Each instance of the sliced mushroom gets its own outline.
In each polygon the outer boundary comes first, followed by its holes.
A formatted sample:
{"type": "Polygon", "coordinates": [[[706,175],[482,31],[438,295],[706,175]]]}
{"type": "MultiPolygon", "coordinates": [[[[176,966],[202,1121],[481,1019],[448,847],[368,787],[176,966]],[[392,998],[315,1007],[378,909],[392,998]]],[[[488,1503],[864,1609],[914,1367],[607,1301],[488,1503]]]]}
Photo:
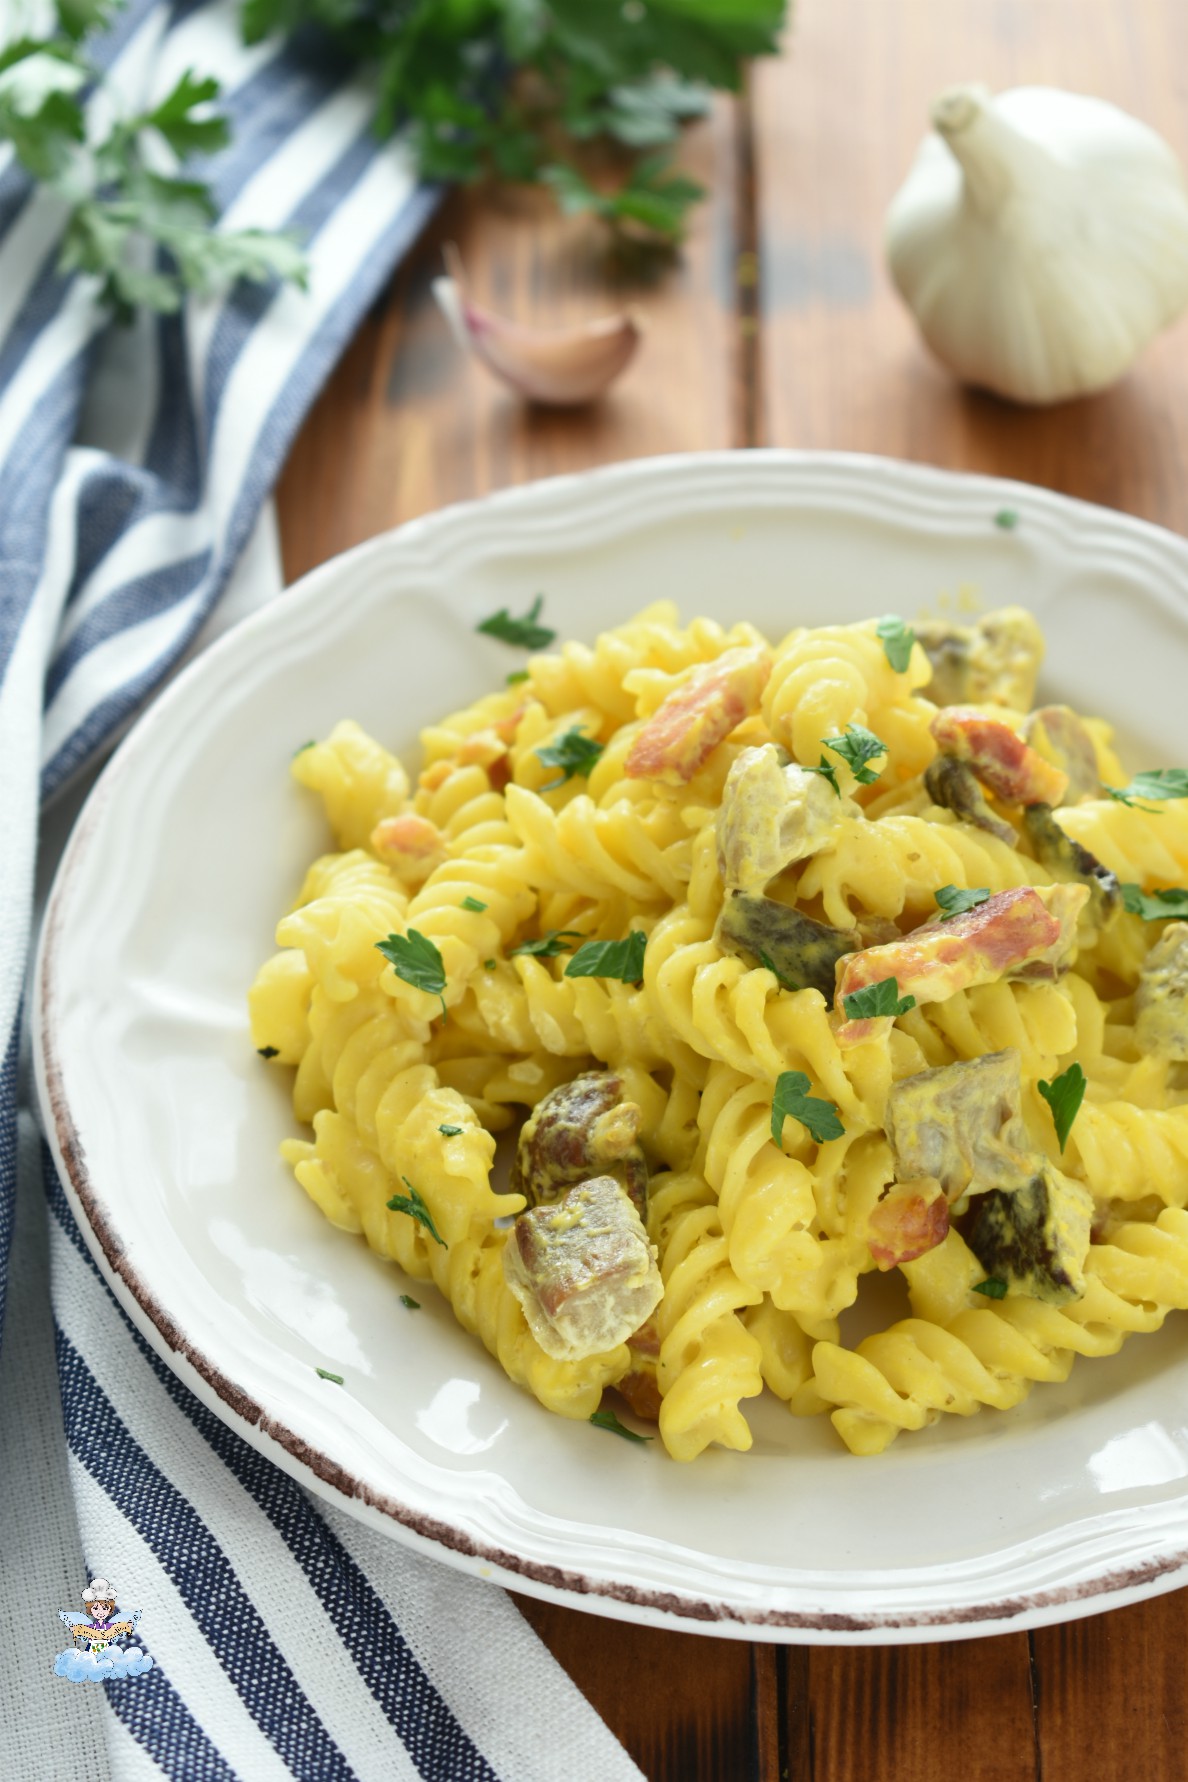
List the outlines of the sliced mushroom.
{"type": "Polygon", "coordinates": [[[1188,923],[1175,922],[1169,924],[1147,956],[1141,972],[1135,1000],[1135,1039],[1140,1055],[1188,1062],[1188,923]]]}
{"type": "Polygon", "coordinates": [[[1041,707],[1028,716],[1023,727],[1024,741],[1047,761],[1066,775],[1068,786],[1062,798],[1051,802],[1070,805],[1099,795],[1100,779],[1096,750],[1091,736],[1084,722],[1072,708],[1060,705],[1041,707]]]}
{"type": "Polygon", "coordinates": [[[509,1183],[509,1191],[523,1194],[530,1206],[554,1201],[566,1190],[596,1175],[609,1175],[618,1181],[643,1218],[647,1209],[648,1168],[638,1138],[641,1115],[638,1105],[623,1098],[623,1080],[612,1072],[586,1072],[542,1097],[522,1129],[509,1183]]]}
{"type": "Polygon", "coordinates": [[[1017,836],[1011,825],[996,816],[989,806],[970,766],[948,755],[940,754],[929,764],[924,777],[925,787],[932,801],[1010,846],[1016,846],[1017,836]]]}
{"type": "Polygon", "coordinates": [[[1033,1149],[1021,1112],[1020,1058],[1017,1051],[1009,1049],[919,1073],[896,1082],[889,1092],[886,1109],[886,1131],[899,1181],[935,1178],[950,1204],[960,1203],[966,1195],[994,1189],[1011,1190],[1030,1177],[1034,1165],[1033,1149]]]}
{"type": "Polygon", "coordinates": [[[1101,863],[1091,852],[1064,831],[1055,818],[1050,805],[1040,803],[1031,806],[1024,812],[1024,827],[1037,860],[1062,882],[1084,884],[1089,890],[1088,914],[1096,930],[1104,930],[1115,918],[1122,906],[1119,883],[1115,874],[1101,863]]]}
{"type": "Polygon", "coordinates": [[[724,786],[716,833],[719,870],[726,887],[759,892],[793,861],[807,857],[826,844],[840,813],[858,815],[857,807],[849,800],[840,800],[824,776],[782,759],[780,750],[771,743],[742,750],[732,766],[724,786]]]}
{"type": "Polygon", "coordinates": [[[729,892],[719,918],[715,937],[724,951],[752,956],[759,965],[767,965],[788,986],[817,989],[827,1000],[833,996],[837,962],[860,946],[858,931],[836,929],[773,899],[743,891],[729,892]]]}
{"type": "Polygon", "coordinates": [[[975,1199],[963,1236],[989,1277],[1005,1282],[1009,1293],[1058,1305],[1081,1298],[1085,1290],[1083,1267],[1088,1250],[1094,1207],[1089,1191],[1041,1158],[1033,1178],[1012,1192],[994,1190],[975,1199]]]}
{"type": "Polygon", "coordinates": [[[916,624],[916,637],[933,665],[933,679],[926,692],[937,705],[997,703],[1025,712],[1032,705],[1038,671],[1044,652],[1043,635],[1035,618],[1021,607],[1009,607],[990,613],[969,628],[945,622],[916,624]]]}
{"type": "Polygon", "coordinates": [[[530,1329],[543,1351],[558,1360],[574,1360],[604,1352],[626,1341],[651,1314],[664,1294],[656,1256],[633,1204],[612,1176],[598,1176],[571,1188],[553,1202],[518,1214],[503,1253],[503,1267],[509,1288],[522,1305],[530,1329]]]}

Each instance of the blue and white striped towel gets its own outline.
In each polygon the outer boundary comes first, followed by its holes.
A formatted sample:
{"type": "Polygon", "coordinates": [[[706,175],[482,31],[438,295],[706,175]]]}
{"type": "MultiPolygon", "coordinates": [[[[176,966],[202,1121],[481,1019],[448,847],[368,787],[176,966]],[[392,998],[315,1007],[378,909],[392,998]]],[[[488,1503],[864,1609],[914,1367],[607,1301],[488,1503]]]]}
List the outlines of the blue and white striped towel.
{"type": "MultiPolygon", "coordinates": [[[[310,293],[254,289],[106,334],[87,282],[62,280],[54,266],[63,213],[0,159],[0,1132],[0,1551],[4,1552],[6,1638],[0,1664],[6,1769],[22,1779],[75,1771],[124,1778],[334,1778],[610,1782],[640,1774],[502,1592],[416,1557],[309,1496],[203,1409],[133,1331],[93,1266],[26,1110],[20,1015],[33,905],[39,802],[82,774],[211,623],[210,613],[251,539],[251,570],[223,605],[261,599],[277,587],[260,515],[291,439],[323,379],[435,200],[415,183],[399,150],[372,139],[367,92],[270,45],[246,51],[237,38],[237,0],[131,0],[103,48],[110,88],[130,110],[157,98],[189,65],[221,78],[236,136],[209,171],[227,225],[299,228],[308,238],[310,293]],[[52,1674],[60,1608],[77,1607],[92,1572],[111,1578],[124,1608],[140,1607],[153,1671],[78,1687],[52,1674]]],[[[41,878],[51,871],[71,801],[59,798],[42,829],[41,878]]]]}

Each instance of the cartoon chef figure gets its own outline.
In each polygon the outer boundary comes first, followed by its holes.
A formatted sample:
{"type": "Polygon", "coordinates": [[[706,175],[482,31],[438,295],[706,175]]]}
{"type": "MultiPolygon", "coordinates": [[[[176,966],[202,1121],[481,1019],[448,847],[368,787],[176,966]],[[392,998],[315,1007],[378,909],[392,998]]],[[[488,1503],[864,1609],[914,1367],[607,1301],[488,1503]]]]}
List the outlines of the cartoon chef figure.
{"type": "MultiPolygon", "coordinates": [[[[114,1587],[104,1578],[94,1578],[83,1592],[86,1621],[72,1615],[69,1623],[76,1648],[98,1654],[116,1641],[133,1633],[138,1614],[131,1619],[115,1620],[116,1594],[114,1587]]],[[[62,1619],[66,1621],[68,1612],[62,1612],[62,1619]]]]}

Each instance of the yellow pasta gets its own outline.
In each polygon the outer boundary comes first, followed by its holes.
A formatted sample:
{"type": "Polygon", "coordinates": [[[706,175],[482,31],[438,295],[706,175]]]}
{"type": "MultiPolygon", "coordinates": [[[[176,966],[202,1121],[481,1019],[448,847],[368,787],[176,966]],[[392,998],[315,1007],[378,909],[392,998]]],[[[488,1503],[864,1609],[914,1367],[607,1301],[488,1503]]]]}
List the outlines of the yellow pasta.
{"type": "MultiPolygon", "coordinates": [[[[1057,798],[1059,764],[1031,753],[1021,701],[1038,665],[1035,625],[1015,608],[994,628],[953,628],[944,671],[948,687],[987,638],[996,644],[969,672],[982,706],[938,708],[925,646],[886,621],[798,630],[771,646],[747,623],[726,628],[660,603],[597,639],[529,657],[524,675],[425,728],[418,774],[348,718],[294,757],[293,776],[321,799],[330,832],[248,993],[253,1046],[292,1077],[294,1115],[306,1130],[283,1146],[298,1183],[329,1221],[443,1296],[515,1383],[562,1416],[589,1419],[616,1385],[638,1417],[655,1391],[661,1445],[678,1460],[752,1445],[744,1405],[766,1389],[798,1416],[826,1415],[851,1451],[870,1455],[948,1415],[1009,1406],[1188,1304],[1188,936],[1150,895],[1188,880],[1188,798],[1117,800],[1071,787],[1051,822],[1025,810],[1057,798]],[[611,1200],[652,1258],[657,1303],[602,1346],[549,1332],[548,1309],[572,1288],[540,1234],[580,1226],[585,1183],[610,1174],[623,1192],[611,1200]],[[846,1315],[882,1269],[902,1272],[913,1314],[848,1346],[846,1315]],[[495,1134],[518,1127],[516,1194],[494,1174],[495,1134]]],[[[1080,763],[1122,786],[1108,725],[1047,715],[1044,746],[1080,724],[1080,763]]],[[[583,1253],[580,1294],[618,1291],[583,1253]]]]}

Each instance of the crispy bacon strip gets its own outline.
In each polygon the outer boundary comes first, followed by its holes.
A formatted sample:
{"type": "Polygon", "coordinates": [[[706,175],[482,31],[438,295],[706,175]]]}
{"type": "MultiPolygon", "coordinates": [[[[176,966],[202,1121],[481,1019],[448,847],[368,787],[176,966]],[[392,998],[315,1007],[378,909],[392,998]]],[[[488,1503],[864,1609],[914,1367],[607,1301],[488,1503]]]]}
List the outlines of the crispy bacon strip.
{"type": "MultiPolygon", "coordinates": [[[[848,955],[839,962],[835,1006],[844,1015],[844,996],[888,978],[896,979],[900,996],[913,996],[917,1003],[945,1000],[961,990],[992,982],[1037,960],[1047,961],[1066,934],[1060,917],[1050,912],[1044,896],[1034,887],[1018,887],[999,893],[967,913],[944,922],[927,923],[896,942],[848,955]]],[[[847,1019],[836,1033],[840,1044],[852,1044],[876,1032],[876,1018],[847,1019]]],[[[1048,892],[1081,889],[1063,886],[1046,888],[1048,892]]]]}
{"type": "Polygon", "coordinates": [[[868,1244],[879,1270],[885,1271],[923,1255],[944,1241],[949,1229],[949,1208],[947,1199],[934,1180],[897,1184],[875,1207],[868,1219],[868,1244]]]}
{"type": "Polygon", "coordinates": [[[761,695],[771,670],[771,654],[760,647],[727,650],[717,660],[698,669],[669,695],[636,735],[623,768],[626,776],[679,785],[690,781],[716,747],[747,717],[758,711],[761,695]]]}
{"type": "Polygon", "coordinates": [[[445,859],[445,838],[430,820],[414,813],[381,820],[372,833],[370,843],[373,850],[403,879],[416,882],[425,879],[433,869],[445,859]]]}
{"type": "Polygon", "coordinates": [[[1068,786],[1068,776],[1029,746],[1005,723],[985,716],[970,707],[952,706],[939,711],[930,728],[941,752],[968,764],[981,782],[1004,802],[1025,805],[1036,803],[1059,804],[1068,786]]]}

